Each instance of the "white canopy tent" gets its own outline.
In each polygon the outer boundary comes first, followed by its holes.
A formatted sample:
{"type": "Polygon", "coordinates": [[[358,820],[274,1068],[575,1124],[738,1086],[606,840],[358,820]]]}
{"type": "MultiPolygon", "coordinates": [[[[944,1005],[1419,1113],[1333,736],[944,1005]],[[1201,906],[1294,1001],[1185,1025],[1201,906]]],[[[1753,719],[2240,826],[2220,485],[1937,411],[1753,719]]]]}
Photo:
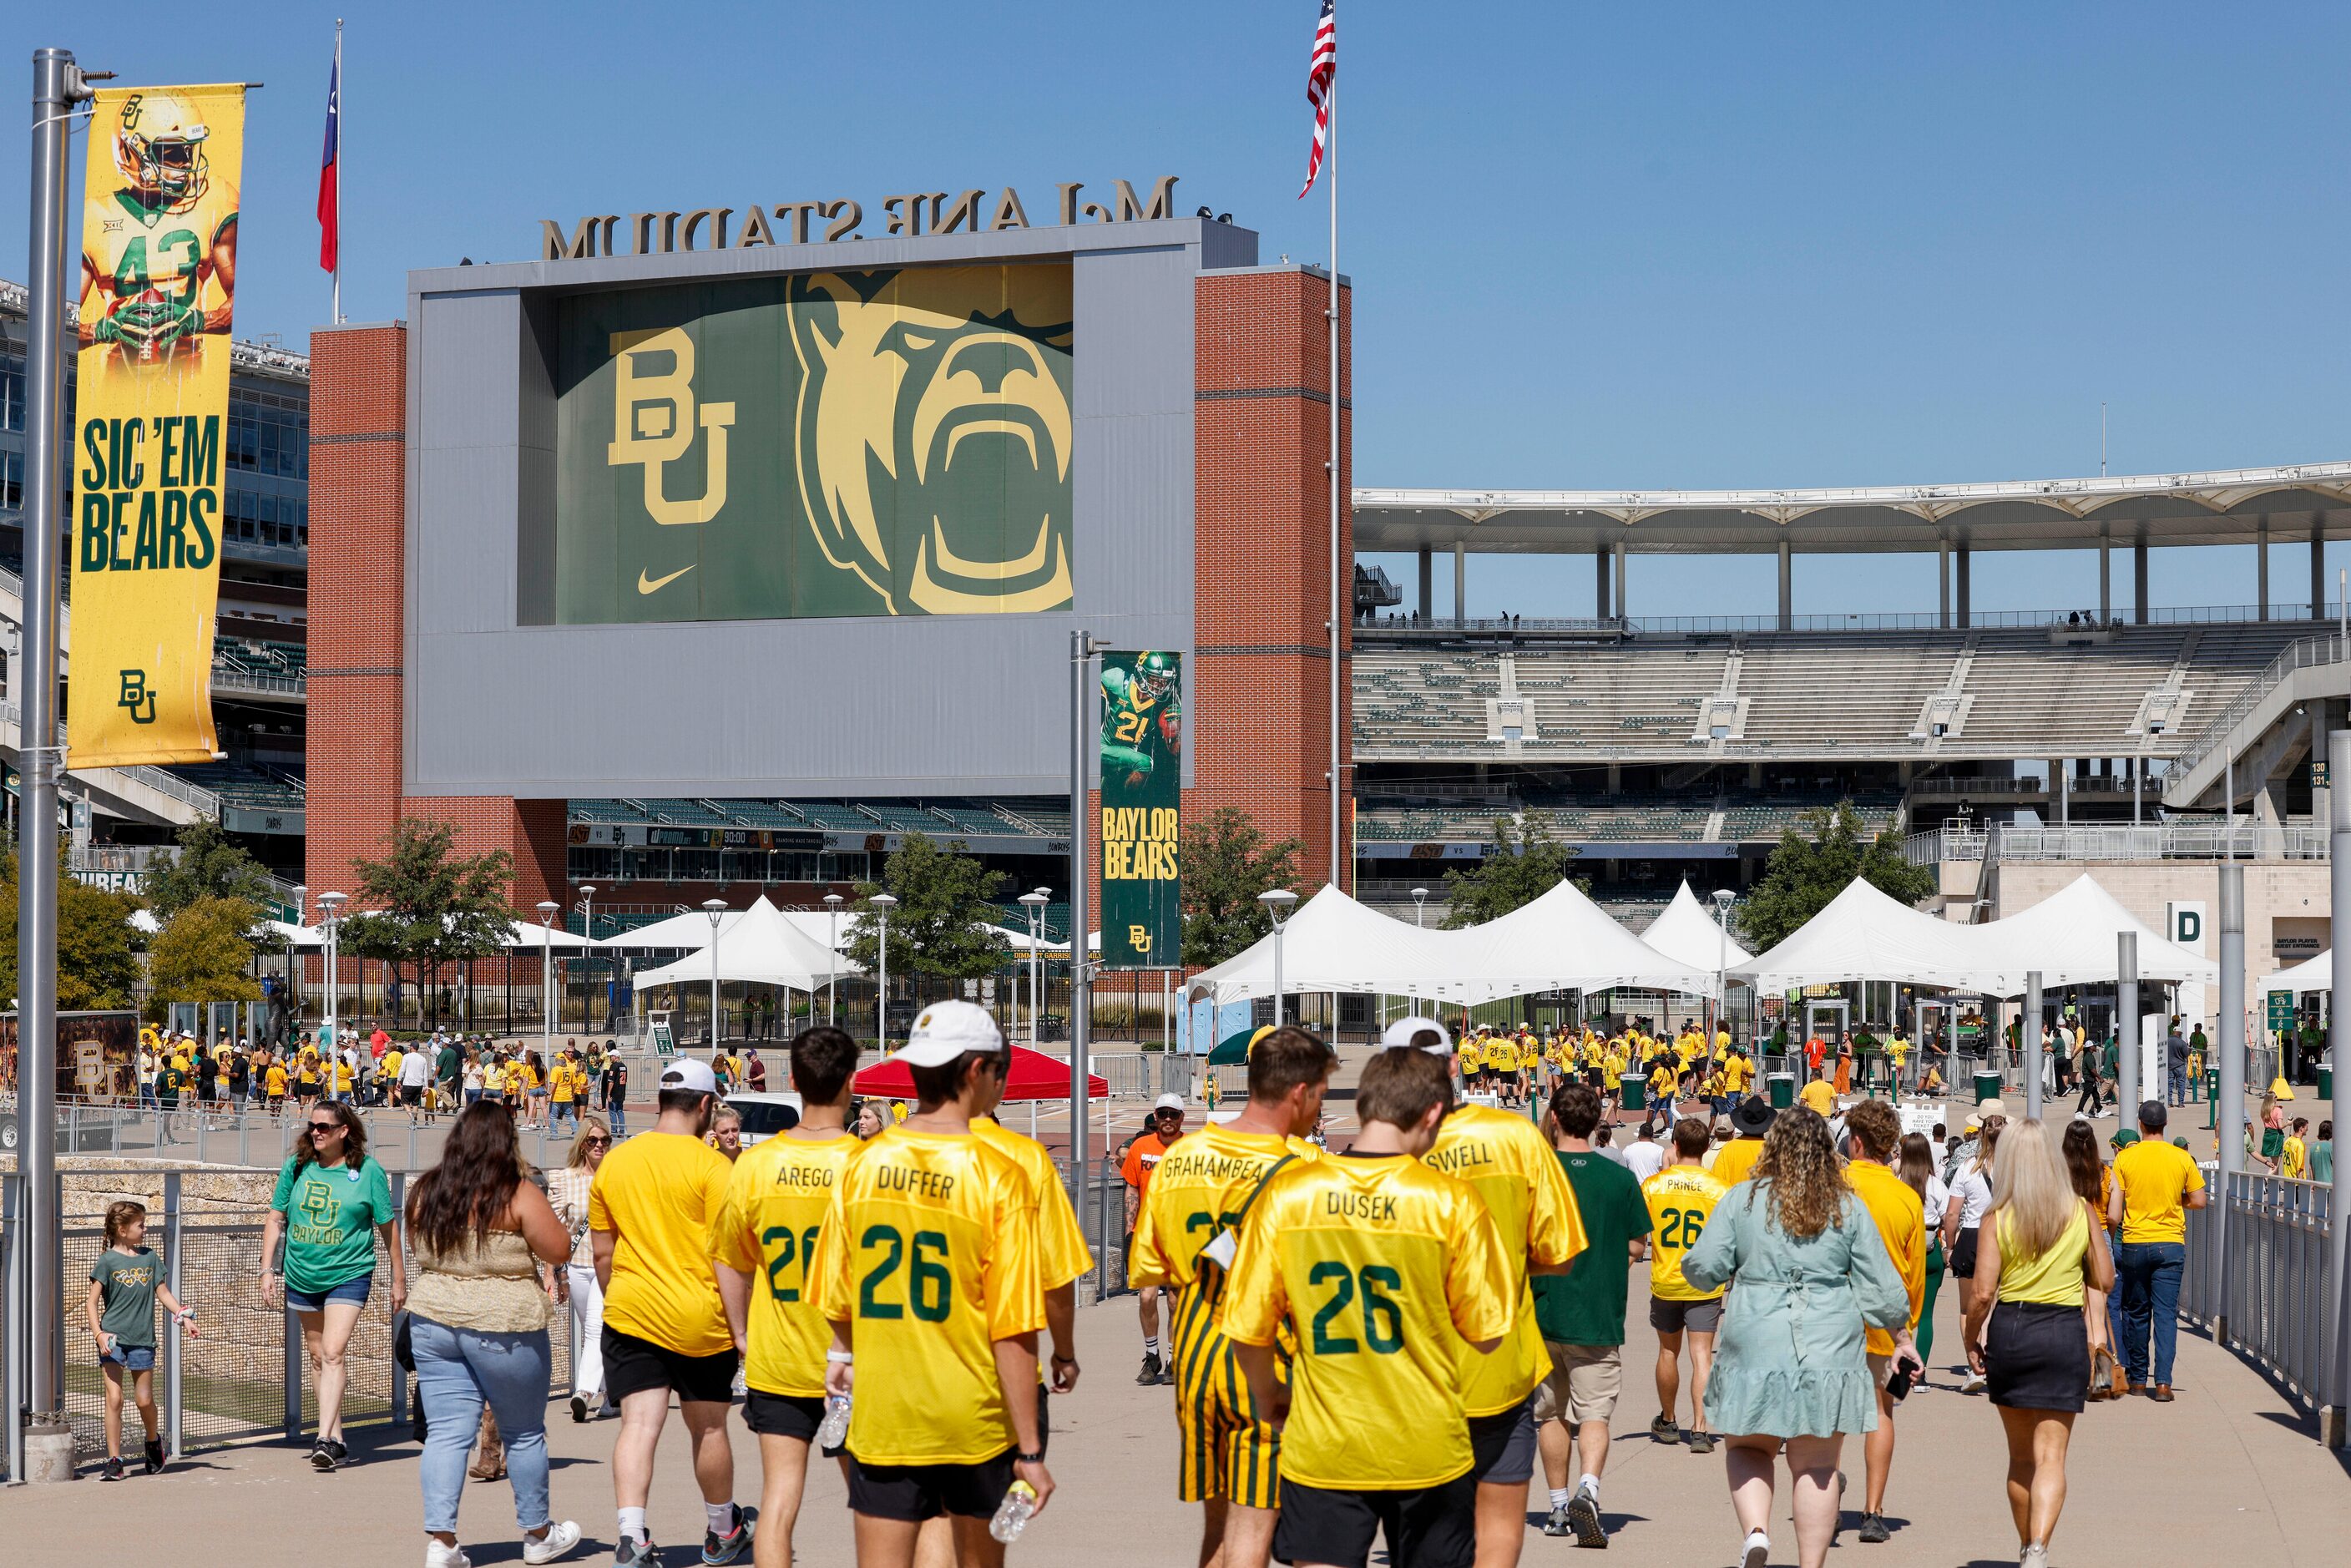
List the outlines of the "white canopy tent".
{"type": "MultiPolygon", "coordinates": [[[[1414,989],[1413,979],[1426,970],[1426,939],[1459,934],[1421,932],[1364,906],[1337,888],[1327,884],[1295,910],[1278,936],[1281,946],[1281,988],[1285,991],[1384,992],[1399,994],[1414,989]]],[[[1270,934],[1237,956],[1194,977],[1186,987],[1186,998],[1210,998],[1220,1005],[1275,995],[1275,935],[1270,934]]]]}
{"type": "MultiPolygon", "coordinates": [[[[604,949],[639,951],[706,948],[712,938],[708,914],[701,910],[685,910],[654,924],[622,932],[596,944],[604,949]]],[[[726,929],[743,917],[745,911],[728,910],[720,912],[719,927],[722,937],[726,929]]]]}
{"type": "Polygon", "coordinates": [[[560,926],[549,926],[517,921],[510,927],[508,938],[501,945],[505,947],[525,951],[535,949],[566,952],[596,949],[601,946],[589,937],[570,933],[560,926]]]}
{"type": "MultiPolygon", "coordinates": [[[[720,980],[773,985],[812,991],[838,976],[859,972],[856,966],[801,934],[795,925],[763,896],[736,919],[722,925],[716,946],[717,977],[720,980]]],[[[633,979],[639,988],[673,984],[705,984],[712,978],[713,956],[705,916],[703,950],[664,967],[641,972],[633,979]]]]}
{"type": "Polygon", "coordinates": [[[1731,967],[1732,977],[1751,983],[1761,993],[1783,993],[1807,986],[1861,981],[1893,981],[1968,991],[1984,991],[1998,977],[1996,967],[1986,962],[1985,927],[1959,926],[1902,904],[1859,876],[1802,926],[1770,950],[1731,967]]]}
{"type": "Polygon", "coordinates": [[[2281,991],[2301,994],[2315,991],[2333,991],[2332,952],[2331,948],[2303,963],[2273,972],[2262,977],[2257,990],[2262,994],[2281,991]]]}
{"type": "Polygon", "coordinates": [[[1748,962],[1753,955],[1729,937],[1716,917],[1697,898],[1686,880],[1665,912],[1639,937],[1649,946],[1683,965],[1711,972],[1719,968],[1727,970],[1748,962]]]}
{"type": "Polygon", "coordinates": [[[1562,881],[1540,897],[1489,923],[1456,931],[1405,932],[1426,939],[1424,967],[1408,988],[1391,982],[1384,988],[1471,1004],[1553,988],[1596,990],[1621,987],[1711,996],[1716,981],[1710,962],[1702,967],[1667,956],[1622,926],[1570,882],[1562,881]]]}
{"type": "Polygon", "coordinates": [[[2048,899],[2005,918],[1977,927],[1958,928],[1980,934],[1982,950],[1994,970],[1976,988],[1999,996],[2022,995],[2027,972],[2039,971],[2044,988],[2116,982],[2119,969],[2118,936],[2128,931],[2137,936],[2136,973],[2142,982],[2217,983],[2219,964],[2168,941],[2134,915],[2086,872],[2048,899]]]}

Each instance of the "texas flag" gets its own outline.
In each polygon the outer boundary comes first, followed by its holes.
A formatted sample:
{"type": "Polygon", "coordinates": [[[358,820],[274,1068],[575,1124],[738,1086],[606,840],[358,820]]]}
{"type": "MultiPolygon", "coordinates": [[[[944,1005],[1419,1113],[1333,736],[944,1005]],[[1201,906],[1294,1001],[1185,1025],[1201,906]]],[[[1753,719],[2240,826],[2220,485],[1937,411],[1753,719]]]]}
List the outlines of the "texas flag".
{"type": "Polygon", "coordinates": [[[339,269],[339,178],[338,166],[340,131],[340,30],[330,79],[317,207],[317,213],[321,230],[319,266],[331,273],[339,269]]]}

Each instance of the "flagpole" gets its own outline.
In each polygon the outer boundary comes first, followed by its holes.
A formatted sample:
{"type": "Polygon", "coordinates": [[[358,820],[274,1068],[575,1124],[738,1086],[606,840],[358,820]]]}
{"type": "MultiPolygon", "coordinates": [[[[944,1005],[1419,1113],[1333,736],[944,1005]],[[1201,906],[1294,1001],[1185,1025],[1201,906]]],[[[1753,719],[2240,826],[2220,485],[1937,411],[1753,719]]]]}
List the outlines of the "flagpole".
{"type": "MultiPolygon", "coordinates": [[[[1329,632],[1330,684],[1330,886],[1341,886],[1342,754],[1341,698],[1342,580],[1346,571],[1340,557],[1341,409],[1340,287],[1335,156],[1335,68],[1326,92],[1327,126],[1325,134],[1324,172],[1330,204],[1330,302],[1328,310],[1330,377],[1329,513],[1331,589],[1329,632]]],[[[1335,2],[1332,24],[1335,36],[1335,2]]]]}
{"type": "Polygon", "coordinates": [[[332,298],[331,319],[338,327],[344,322],[340,306],[340,272],[341,214],[340,143],[342,140],[340,66],[343,18],[338,17],[336,23],[336,37],[334,64],[336,132],[336,165],[334,204],[336,231],[336,264],[332,273],[332,298]]]}

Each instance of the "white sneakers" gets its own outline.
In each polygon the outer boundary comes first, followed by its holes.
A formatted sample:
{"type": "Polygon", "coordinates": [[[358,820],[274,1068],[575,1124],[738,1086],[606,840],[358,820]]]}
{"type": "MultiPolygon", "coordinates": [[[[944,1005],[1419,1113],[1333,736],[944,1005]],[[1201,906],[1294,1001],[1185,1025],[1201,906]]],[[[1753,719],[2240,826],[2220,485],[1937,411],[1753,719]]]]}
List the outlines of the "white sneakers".
{"type": "Polygon", "coordinates": [[[552,1523],[545,1536],[535,1541],[526,1536],[524,1542],[524,1561],[529,1564],[544,1564],[559,1559],[573,1549],[581,1538],[581,1528],[574,1521],[567,1520],[552,1523]]]}
{"type": "Polygon", "coordinates": [[[2049,1560],[2045,1545],[2039,1543],[2029,1543],[2022,1548],[2020,1556],[2020,1568],[2048,1568],[2049,1560]]]}
{"type": "Polygon", "coordinates": [[[1988,1378],[1982,1374],[1971,1370],[1959,1390],[1965,1396],[1985,1392],[1988,1386],[1988,1378]]]}
{"type": "Polygon", "coordinates": [[[1740,1559],[1740,1568],[1764,1568],[1768,1561],[1770,1547],[1768,1537],[1764,1531],[1758,1530],[1750,1532],[1746,1538],[1740,1559]]]}
{"type": "Polygon", "coordinates": [[[427,1568],[472,1568],[471,1561],[460,1546],[453,1544],[444,1546],[441,1542],[428,1539],[425,1563],[427,1568]]]}

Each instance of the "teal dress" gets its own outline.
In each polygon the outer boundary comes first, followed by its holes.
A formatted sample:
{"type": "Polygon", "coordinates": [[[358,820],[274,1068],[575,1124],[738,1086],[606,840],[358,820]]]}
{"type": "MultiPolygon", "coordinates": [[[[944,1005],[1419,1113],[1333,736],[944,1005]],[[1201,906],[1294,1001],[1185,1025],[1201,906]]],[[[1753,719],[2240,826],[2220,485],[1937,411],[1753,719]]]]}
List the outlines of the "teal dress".
{"type": "Polygon", "coordinates": [[[1877,1426],[1876,1386],[1865,1355],[1865,1326],[1898,1331],[1907,1323],[1909,1305],[1905,1284],[1863,1203],[1849,1196],[1835,1220],[1814,1238],[1792,1238],[1770,1218],[1766,1185],[1750,1181],[1735,1186],[1709,1219],[1699,1243],[1684,1260],[1684,1277],[1698,1288],[1730,1285],[1706,1395],[1709,1425],[1724,1434],[1793,1437],[1868,1433],[1877,1426]]]}

